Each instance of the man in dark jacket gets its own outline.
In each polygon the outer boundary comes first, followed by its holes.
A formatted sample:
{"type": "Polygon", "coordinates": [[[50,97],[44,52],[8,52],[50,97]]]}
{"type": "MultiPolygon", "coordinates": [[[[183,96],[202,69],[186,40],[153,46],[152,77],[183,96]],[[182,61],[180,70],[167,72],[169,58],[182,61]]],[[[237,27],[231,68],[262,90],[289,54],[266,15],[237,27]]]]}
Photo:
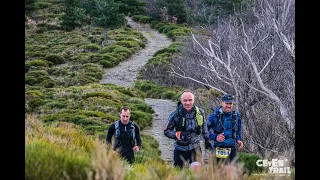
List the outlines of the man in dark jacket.
{"type": "Polygon", "coordinates": [[[221,102],[221,106],[220,106],[215,109],[215,113],[211,114],[208,119],[207,123],[207,127],[209,131],[209,135],[210,139],[214,141],[215,155],[217,162],[223,161],[228,164],[232,162],[238,162],[237,157],[237,150],[236,145],[238,145],[238,150],[241,150],[243,147],[243,143],[241,140],[241,131],[242,129],[240,115],[238,112],[232,111],[233,101],[234,97],[230,94],[225,94],[222,98],[221,102]]]}
{"type": "Polygon", "coordinates": [[[125,106],[123,106],[120,110],[120,117],[121,119],[115,122],[109,127],[106,139],[107,144],[112,144],[112,143],[111,139],[114,134],[114,138],[113,149],[119,151],[120,156],[125,158],[130,164],[134,163],[134,152],[138,152],[141,148],[142,143],[140,135],[139,127],[137,125],[130,121],[130,113],[131,111],[129,107],[125,106]]]}
{"type": "Polygon", "coordinates": [[[201,135],[205,141],[205,149],[211,149],[211,145],[205,119],[204,111],[196,106],[194,106],[194,97],[193,93],[189,90],[185,90],[182,94],[179,102],[176,109],[169,115],[168,124],[164,131],[164,135],[169,138],[176,140],[174,144],[174,166],[182,168],[185,160],[190,163],[200,161],[197,157],[197,155],[201,155],[200,141],[201,135]]]}

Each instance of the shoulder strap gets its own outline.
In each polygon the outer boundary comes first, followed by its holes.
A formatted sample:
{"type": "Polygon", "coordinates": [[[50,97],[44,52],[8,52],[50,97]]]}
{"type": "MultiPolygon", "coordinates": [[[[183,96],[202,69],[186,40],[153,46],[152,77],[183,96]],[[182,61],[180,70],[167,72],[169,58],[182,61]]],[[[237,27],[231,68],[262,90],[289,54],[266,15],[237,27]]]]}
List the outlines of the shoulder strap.
{"type": "Polygon", "coordinates": [[[198,125],[198,126],[202,126],[203,124],[203,117],[198,107],[196,106],[195,105],[196,113],[196,118],[198,125]]]}
{"type": "Polygon", "coordinates": [[[234,139],[236,139],[237,125],[235,124],[237,124],[236,120],[237,122],[237,113],[234,111],[232,111],[232,135],[234,139]]]}
{"type": "Polygon", "coordinates": [[[178,111],[175,111],[173,115],[173,118],[177,125],[176,130],[178,127],[178,130],[183,130],[185,127],[185,118],[183,117],[179,118],[178,113],[179,115],[178,111]]]}
{"type": "Polygon", "coordinates": [[[219,134],[223,132],[224,128],[224,118],[222,118],[222,116],[220,112],[216,112],[217,118],[217,120],[215,126],[214,132],[215,134],[219,134]]]}
{"type": "Polygon", "coordinates": [[[115,138],[119,138],[120,134],[119,120],[115,122],[114,121],[116,131],[115,136],[115,138]]]}
{"type": "Polygon", "coordinates": [[[134,123],[130,121],[129,123],[131,123],[131,130],[132,138],[134,141],[135,137],[135,128],[134,123]]]}

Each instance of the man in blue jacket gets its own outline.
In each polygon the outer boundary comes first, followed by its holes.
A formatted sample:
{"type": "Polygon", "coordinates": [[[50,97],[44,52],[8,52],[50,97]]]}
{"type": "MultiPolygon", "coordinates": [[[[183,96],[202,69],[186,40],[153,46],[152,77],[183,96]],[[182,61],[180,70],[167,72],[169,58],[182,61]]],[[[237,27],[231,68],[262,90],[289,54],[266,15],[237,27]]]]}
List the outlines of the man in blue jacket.
{"type": "Polygon", "coordinates": [[[241,140],[241,132],[242,130],[240,114],[232,110],[233,102],[234,97],[230,94],[225,94],[221,100],[221,105],[215,109],[215,113],[211,114],[208,118],[207,125],[208,130],[210,139],[214,141],[214,149],[215,155],[217,162],[223,161],[228,164],[232,162],[238,163],[237,154],[237,145],[240,151],[243,147],[243,143],[241,140]]]}

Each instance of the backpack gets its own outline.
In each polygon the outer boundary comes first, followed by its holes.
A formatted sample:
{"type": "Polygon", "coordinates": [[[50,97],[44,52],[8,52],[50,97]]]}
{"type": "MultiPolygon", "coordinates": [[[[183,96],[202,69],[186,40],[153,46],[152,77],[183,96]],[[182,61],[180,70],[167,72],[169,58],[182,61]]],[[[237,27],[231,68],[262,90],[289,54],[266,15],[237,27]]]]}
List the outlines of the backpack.
{"type": "MultiPolygon", "coordinates": [[[[200,134],[201,130],[201,126],[203,125],[203,117],[198,107],[196,106],[195,105],[196,112],[196,116],[197,126],[198,124],[197,129],[197,134],[200,134]]],[[[183,129],[181,130],[185,129],[185,119],[186,118],[182,117],[182,121],[180,125],[182,125],[179,127],[183,129]]],[[[180,122],[179,121],[177,114],[179,113],[176,113],[175,117],[174,117],[176,122],[180,122]]]]}
{"type": "MultiPolygon", "coordinates": [[[[135,138],[135,127],[133,122],[129,121],[130,125],[130,134],[132,138],[133,141],[135,138]]],[[[115,128],[116,130],[115,137],[117,140],[120,136],[120,130],[119,121],[121,120],[119,120],[115,122],[115,128]]]]}
{"type": "MultiPolygon", "coordinates": [[[[217,113],[217,126],[214,130],[215,135],[216,134],[220,134],[223,131],[224,127],[223,128],[224,123],[224,119],[223,119],[221,114],[219,113],[217,113]]],[[[237,113],[234,111],[232,111],[232,135],[233,139],[236,139],[237,125],[236,127],[237,113]]]]}

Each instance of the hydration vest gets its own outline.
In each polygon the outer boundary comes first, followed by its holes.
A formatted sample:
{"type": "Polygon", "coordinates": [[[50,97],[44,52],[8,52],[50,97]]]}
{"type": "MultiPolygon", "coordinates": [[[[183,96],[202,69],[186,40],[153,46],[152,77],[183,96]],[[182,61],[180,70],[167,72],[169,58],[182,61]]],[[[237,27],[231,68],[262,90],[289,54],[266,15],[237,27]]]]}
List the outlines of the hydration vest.
{"type": "MultiPolygon", "coordinates": [[[[196,130],[197,132],[195,133],[200,134],[201,132],[201,127],[203,124],[203,117],[198,107],[196,106],[195,105],[196,113],[196,119],[197,125],[196,130]]],[[[185,117],[178,117],[178,112],[177,112],[174,117],[174,120],[179,123],[178,124],[177,130],[180,131],[185,131],[186,127],[185,126],[185,117]]]]}
{"type": "MultiPolygon", "coordinates": [[[[113,149],[115,150],[116,148],[121,146],[120,131],[121,133],[119,124],[120,120],[119,120],[114,123],[115,125],[115,141],[113,145],[113,149]]],[[[134,144],[135,134],[135,127],[133,122],[129,121],[130,127],[130,134],[129,132],[131,139],[131,143],[134,144]]]]}
{"type": "MultiPolygon", "coordinates": [[[[214,127],[214,132],[215,134],[219,134],[223,132],[224,128],[223,125],[224,127],[224,117],[223,119],[221,113],[217,113],[217,124],[215,128],[214,127]]],[[[237,113],[234,111],[232,111],[232,135],[233,139],[236,139],[237,125],[236,127],[237,113]]]]}
{"type": "MultiPolygon", "coordinates": [[[[129,123],[130,125],[130,135],[132,138],[133,141],[135,138],[135,128],[134,123],[130,121],[129,123]]],[[[119,121],[121,120],[119,120],[115,122],[115,128],[116,130],[115,137],[117,140],[120,136],[120,130],[119,121]]]]}

